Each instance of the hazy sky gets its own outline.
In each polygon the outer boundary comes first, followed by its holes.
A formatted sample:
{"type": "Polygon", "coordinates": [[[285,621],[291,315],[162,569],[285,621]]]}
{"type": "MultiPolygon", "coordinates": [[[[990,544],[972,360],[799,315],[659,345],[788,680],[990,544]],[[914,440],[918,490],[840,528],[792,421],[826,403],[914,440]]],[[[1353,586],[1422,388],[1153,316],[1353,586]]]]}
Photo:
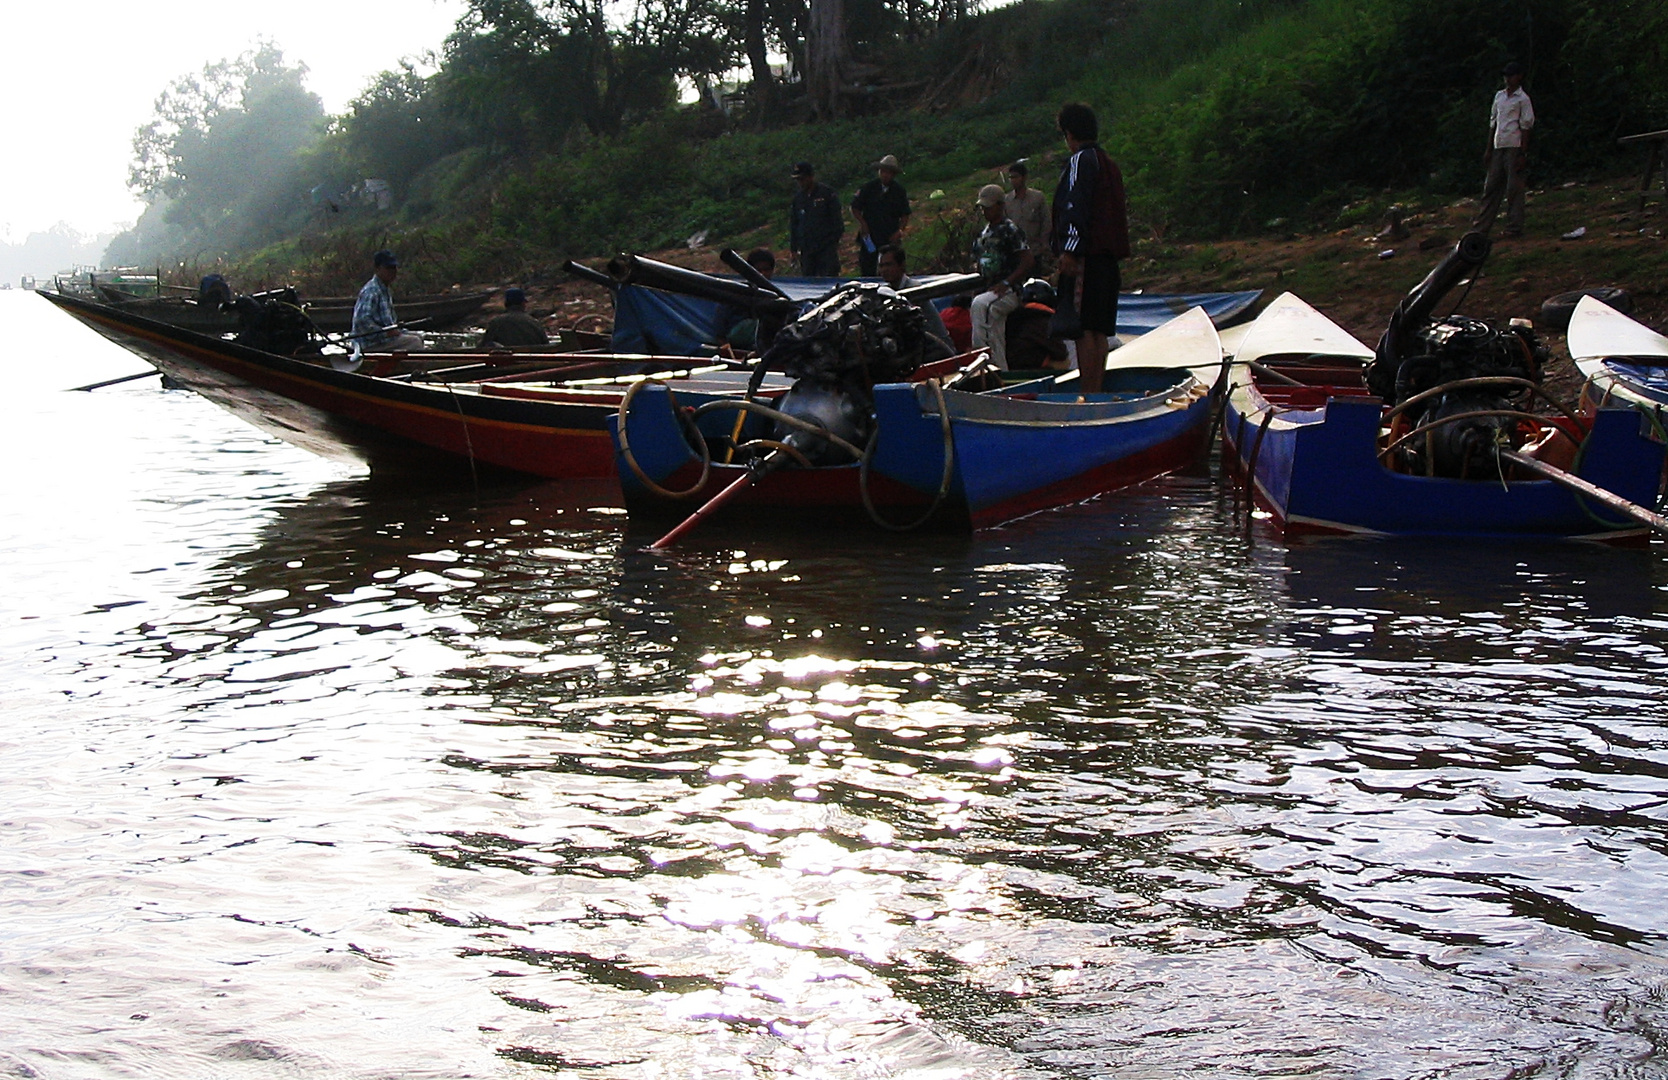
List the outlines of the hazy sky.
{"type": "Polygon", "coordinates": [[[143,207],[125,186],[134,130],[151,119],[156,98],[170,82],[213,61],[240,55],[262,36],[276,42],[288,62],[308,65],[307,87],[322,98],[327,112],[340,112],[376,73],[439,46],[465,8],[464,0],[286,0],[282,3],[153,4],[119,0],[77,0],[54,4],[5,0],[0,23],[0,144],[5,150],[0,168],[0,241],[17,241],[62,221],[87,234],[133,223],[143,207]]]}

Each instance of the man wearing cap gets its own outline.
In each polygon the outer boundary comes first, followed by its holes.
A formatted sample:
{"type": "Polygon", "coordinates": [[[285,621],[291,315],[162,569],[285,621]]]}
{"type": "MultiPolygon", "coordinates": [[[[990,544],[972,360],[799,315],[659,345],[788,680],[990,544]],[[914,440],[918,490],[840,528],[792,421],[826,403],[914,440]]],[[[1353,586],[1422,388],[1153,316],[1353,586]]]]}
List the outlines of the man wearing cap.
{"type": "Polygon", "coordinates": [[[362,352],[397,352],[420,351],[423,347],[422,335],[399,328],[392,301],[391,286],[398,273],[398,262],[392,251],[382,250],[373,256],[374,276],[360,289],[353,311],[351,337],[362,352]]]}
{"type": "Polygon", "coordinates": [[[1035,262],[1034,254],[1028,247],[1024,233],[1007,217],[1003,188],[991,183],[980,190],[977,200],[987,224],[973,244],[972,254],[986,289],[975,297],[970,308],[973,348],[988,347],[993,365],[1000,370],[1007,370],[1006,325],[1008,315],[1022,304],[1019,288],[1030,274],[1035,262]]]}
{"type": "Polygon", "coordinates": [[[1490,230],[1499,212],[1502,198],[1506,200],[1506,237],[1519,237],[1523,231],[1528,135],[1536,121],[1531,101],[1522,88],[1524,68],[1516,61],[1506,64],[1503,70],[1505,85],[1494,97],[1490,117],[1490,143],[1484,157],[1487,171],[1481,205],[1472,227],[1485,232],[1490,230]]]}
{"type": "Polygon", "coordinates": [[[798,185],[790,207],[790,249],[799,264],[800,273],[809,277],[839,277],[838,240],[845,230],[837,194],[829,186],[817,182],[813,166],[807,162],[800,162],[793,167],[792,173],[798,185]]]}
{"type": "Polygon", "coordinates": [[[901,171],[898,159],[889,153],[876,163],[877,177],[861,187],[850,204],[858,232],[858,260],[861,277],[876,276],[879,248],[888,244],[900,244],[911,213],[907,191],[895,180],[901,171]]]}
{"type": "Polygon", "coordinates": [[[490,320],[479,345],[485,349],[495,346],[509,348],[544,345],[549,343],[549,337],[542,323],[528,314],[526,310],[527,299],[524,290],[514,287],[504,290],[504,313],[490,320]]]}
{"type": "Polygon", "coordinates": [[[1025,233],[1028,243],[1033,250],[1044,248],[1048,239],[1050,224],[1045,196],[1039,191],[1028,187],[1028,165],[1023,159],[1009,166],[1008,175],[1012,188],[1005,197],[1008,217],[1025,233]]]}

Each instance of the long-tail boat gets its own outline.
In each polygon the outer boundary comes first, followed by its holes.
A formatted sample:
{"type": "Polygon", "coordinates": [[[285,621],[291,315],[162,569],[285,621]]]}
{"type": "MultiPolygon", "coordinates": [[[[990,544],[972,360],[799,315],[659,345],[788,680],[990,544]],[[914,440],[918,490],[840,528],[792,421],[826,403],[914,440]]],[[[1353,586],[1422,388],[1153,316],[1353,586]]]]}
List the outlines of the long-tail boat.
{"type": "MultiPolygon", "coordinates": [[[[176,384],[198,393],[273,436],[326,457],[366,464],[379,471],[420,472],[442,463],[490,466],[543,477],[613,477],[616,465],[606,424],[630,382],[650,373],[676,384],[691,401],[741,392],[748,382],[748,370],[699,358],[569,354],[394,354],[378,358],[360,371],[337,370],[326,356],[287,356],[153,320],[131,310],[43,292],[47,299],[82,323],[149,362],[176,384]]],[[[767,397],[781,393],[788,380],[766,379],[760,390],[767,397]]]]}
{"type": "MultiPolygon", "coordinates": [[[[1494,349],[1507,360],[1532,356],[1533,345],[1524,327],[1496,330],[1473,320],[1443,320],[1420,327],[1426,338],[1376,389],[1368,384],[1369,364],[1386,358],[1387,342],[1371,350],[1300,299],[1288,293],[1276,299],[1246,331],[1233,357],[1223,417],[1223,460],[1282,532],[1636,540],[1646,535],[1667,447],[1631,409],[1601,408],[1583,411],[1554,401],[1540,388],[1538,362],[1531,371],[1445,369],[1441,349],[1494,349]],[[1409,384],[1422,364],[1436,385],[1416,390],[1409,384]],[[1380,390],[1388,383],[1398,401],[1388,405],[1380,390]],[[1531,412],[1528,401],[1545,402],[1549,413],[1531,412]]],[[[1397,312],[1423,318],[1418,309],[1447,289],[1435,270],[1424,283],[1397,312]]]]}

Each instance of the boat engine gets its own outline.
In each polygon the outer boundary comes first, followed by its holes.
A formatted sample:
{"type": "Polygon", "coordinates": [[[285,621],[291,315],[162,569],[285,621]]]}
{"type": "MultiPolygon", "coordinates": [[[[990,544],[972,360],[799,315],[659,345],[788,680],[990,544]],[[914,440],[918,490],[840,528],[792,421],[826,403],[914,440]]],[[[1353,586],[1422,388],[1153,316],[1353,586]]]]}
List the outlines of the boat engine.
{"type": "MultiPolygon", "coordinates": [[[[755,369],[751,390],[756,390],[766,371],[777,370],[797,380],[774,407],[779,411],[811,423],[860,447],[866,444],[874,429],[872,386],[906,379],[920,366],[948,354],[925,330],[921,311],[884,284],[853,282],[829,294],[780,332],[755,369]]],[[[778,422],[772,437],[795,448],[816,465],[848,462],[850,455],[815,434],[778,422]]]]}
{"type": "Polygon", "coordinates": [[[1488,256],[1491,244],[1486,234],[1467,233],[1444,260],[1398,304],[1365,372],[1367,386],[1391,408],[1431,392],[1400,414],[1391,431],[1392,441],[1424,427],[1428,430],[1401,443],[1395,452],[1398,465],[1410,473],[1457,478],[1489,476],[1498,469],[1496,449],[1517,449],[1523,441],[1518,414],[1527,412],[1528,383],[1538,384],[1550,352],[1527,323],[1514,322],[1504,329],[1465,316],[1432,317],[1433,308],[1468,274],[1475,274],[1488,256]],[[1476,384],[1469,380],[1510,378],[1521,383],[1476,384]]]}
{"type": "Polygon", "coordinates": [[[319,351],[313,339],[314,325],[300,304],[299,296],[293,286],[256,294],[239,296],[227,306],[239,317],[239,330],[235,339],[238,344],[280,355],[291,356],[303,351],[319,351]]]}

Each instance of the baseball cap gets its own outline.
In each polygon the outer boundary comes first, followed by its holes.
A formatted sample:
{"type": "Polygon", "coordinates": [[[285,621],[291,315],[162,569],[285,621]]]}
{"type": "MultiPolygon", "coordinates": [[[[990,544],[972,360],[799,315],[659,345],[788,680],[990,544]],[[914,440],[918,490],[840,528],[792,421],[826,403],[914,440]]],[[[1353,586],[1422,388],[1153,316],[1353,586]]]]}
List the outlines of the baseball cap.
{"type": "Polygon", "coordinates": [[[1004,190],[996,184],[987,184],[980,189],[977,198],[978,204],[982,206],[994,206],[1002,204],[1004,200],[1004,190]]]}
{"type": "Polygon", "coordinates": [[[814,175],[815,171],[811,163],[802,161],[794,165],[792,169],[792,175],[796,177],[804,175],[814,175]]]}
{"type": "Polygon", "coordinates": [[[385,249],[376,252],[373,258],[373,265],[376,267],[388,266],[397,268],[399,264],[393,252],[385,249]]]}

